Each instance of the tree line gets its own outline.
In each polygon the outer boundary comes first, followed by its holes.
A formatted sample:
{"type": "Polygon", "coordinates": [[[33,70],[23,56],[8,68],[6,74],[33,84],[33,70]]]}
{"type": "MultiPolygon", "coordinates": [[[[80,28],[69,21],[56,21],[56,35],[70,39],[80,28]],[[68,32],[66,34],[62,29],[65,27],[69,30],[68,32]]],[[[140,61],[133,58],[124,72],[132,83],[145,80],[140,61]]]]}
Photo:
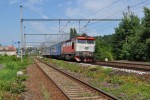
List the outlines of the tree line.
{"type": "Polygon", "coordinates": [[[111,60],[115,59],[118,60],[122,60],[141,61],[150,61],[150,9],[148,8],[144,8],[144,17],[141,19],[133,13],[130,14],[130,15],[127,13],[123,13],[124,16],[119,24],[119,26],[115,28],[115,33],[111,35],[100,37],[101,38],[96,37],[96,55],[97,59],[103,60],[106,57],[110,59],[111,60]]]}

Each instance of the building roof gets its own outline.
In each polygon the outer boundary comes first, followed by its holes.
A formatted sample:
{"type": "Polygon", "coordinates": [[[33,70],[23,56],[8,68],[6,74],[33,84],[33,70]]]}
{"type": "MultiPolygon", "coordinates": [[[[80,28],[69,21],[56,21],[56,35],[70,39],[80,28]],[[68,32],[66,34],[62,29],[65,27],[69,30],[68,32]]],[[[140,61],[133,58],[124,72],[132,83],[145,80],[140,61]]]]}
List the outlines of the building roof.
{"type": "Polygon", "coordinates": [[[12,46],[0,46],[0,51],[16,51],[16,48],[12,46]]]}

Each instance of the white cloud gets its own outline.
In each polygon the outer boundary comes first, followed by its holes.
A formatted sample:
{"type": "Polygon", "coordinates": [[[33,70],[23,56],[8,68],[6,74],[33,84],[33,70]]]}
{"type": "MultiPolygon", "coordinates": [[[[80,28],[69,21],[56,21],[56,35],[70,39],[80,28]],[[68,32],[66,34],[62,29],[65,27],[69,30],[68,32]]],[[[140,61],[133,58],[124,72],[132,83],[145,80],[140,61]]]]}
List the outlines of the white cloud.
{"type": "Polygon", "coordinates": [[[44,24],[37,22],[33,22],[31,23],[30,24],[31,28],[32,26],[32,31],[36,33],[45,33],[45,34],[49,32],[49,31],[45,26],[44,24]]]}
{"type": "Polygon", "coordinates": [[[48,19],[49,17],[43,14],[43,15],[40,16],[44,19],[48,19]]]}
{"type": "Polygon", "coordinates": [[[81,16],[80,13],[81,15],[80,10],[79,8],[75,8],[69,7],[68,9],[67,7],[66,14],[70,17],[74,17],[75,18],[77,14],[81,16]]]}
{"type": "Polygon", "coordinates": [[[83,6],[86,8],[84,9],[91,10],[95,10],[100,9],[104,7],[111,2],[108,0],[104,0],[106,1],[102,0],[101,1],[99,0],[87,0],[89,1],[85,2],[83,6]]]}
{"type": "Polygon", "coordinates": [[[49,19],[47,18],[49,17],[45,15],[42,7],[42,4],[48,0],[29,0],[25,2],[24,1],[24,5],[27,9],[28,8],[32,11],[36,13],[41,16],[41,18],[49,19]]]}
{"type": "MultiPolygon", "coordinates": [[[[42,18],[44,19],[48,19],[49,17],[48,16],[44,14],[43,7],[42,7],[44,3],[46,0],[27,0],[27,1],[23,3],[23,7],[24,5],[26,9],[27,8],[31,11],[36,13],[37,14],[42,18]]],[[[34,33],[38,33],[45,34],[50,32],[50,29],[43,23],[37,22],[34,22],[30,23],[30,30],[31,28],[30,33],[31,31],[34,35],[34,33]]],[[[40,39],[42,39],[41,37],[40,39]]]]}
{"type": "Polygon", "coordinates": [[[71,7],[73,6],[69,6],[66,10],[66,15],[69,17],[77,16],[80,17],[84,17],[95,11],[96,11],[105,7],[111,3],[112,3],[112,0],[77,0],[76,5],[77,6],[71,7]]]}
{"type": "Polygon", "coordinates": [[[10,0],[9,3],[11,5],[18,3],[18,0],[10,0]]]}

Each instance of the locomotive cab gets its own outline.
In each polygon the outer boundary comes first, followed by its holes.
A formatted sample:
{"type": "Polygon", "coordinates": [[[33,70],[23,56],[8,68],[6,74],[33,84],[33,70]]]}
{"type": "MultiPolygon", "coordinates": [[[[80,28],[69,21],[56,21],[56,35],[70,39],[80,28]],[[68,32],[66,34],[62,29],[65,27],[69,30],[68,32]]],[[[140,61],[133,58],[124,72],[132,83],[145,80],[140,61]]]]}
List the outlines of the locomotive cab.
{"type": "Polygon", "coordinates": [[[95,47],[95,39],[92,37],[77,37],[76,40],[76,48],[75,52],[76,50],[75,59],[78,61],[89,62],[93,61],[94,57],[95,47]]]}

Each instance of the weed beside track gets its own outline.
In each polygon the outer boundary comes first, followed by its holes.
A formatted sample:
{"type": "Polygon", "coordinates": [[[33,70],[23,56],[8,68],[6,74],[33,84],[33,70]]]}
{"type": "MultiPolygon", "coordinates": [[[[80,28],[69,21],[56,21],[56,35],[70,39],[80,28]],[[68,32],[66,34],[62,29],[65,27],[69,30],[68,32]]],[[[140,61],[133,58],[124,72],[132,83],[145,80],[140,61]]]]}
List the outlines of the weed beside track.
{"type": "Polygon", "coordinates": [[[0,71],[0,100],[7,99],[5,100],[9,100],[16,99],[14,100],[21,98],[21,96],[19,94],[25,91],[25,86],[23,82],[24,81],[26,80],[27,76],[23,75],[24,76],[17,76],[17,72],[19,71],[23,71],[25,74],[26,70],[25,69],[28,64],[29,64],[27,56],[26,58],[25,58],[23,63],[20,62],[20,58],[18,58],[14,56],[0,56],[0,64],[4,65],[3,66],[3,67],[0,71]]]}
{"type": "Polygon", "coordinates": [[[45,61],[50,62],[57,66],[59,66],[60,69],[65,70],[70,73],[77,76],[79,78],[84,80],[90,84],[111,94],[112,94],[117,97],[124,100],[131,100],[135,99],[137,100],[146,99],[150,99],[150,77],[149,79],[150,75],[149,74],[141,75],[133,73],[129,73],[125,72],[112,70],[111,68],[103,68],[99,66],[85,66],[79,65],[81,64],[67,62],[59,60],[55,60],[51,59],[52,60],[46,59],[45,60],[45,61]]]}

